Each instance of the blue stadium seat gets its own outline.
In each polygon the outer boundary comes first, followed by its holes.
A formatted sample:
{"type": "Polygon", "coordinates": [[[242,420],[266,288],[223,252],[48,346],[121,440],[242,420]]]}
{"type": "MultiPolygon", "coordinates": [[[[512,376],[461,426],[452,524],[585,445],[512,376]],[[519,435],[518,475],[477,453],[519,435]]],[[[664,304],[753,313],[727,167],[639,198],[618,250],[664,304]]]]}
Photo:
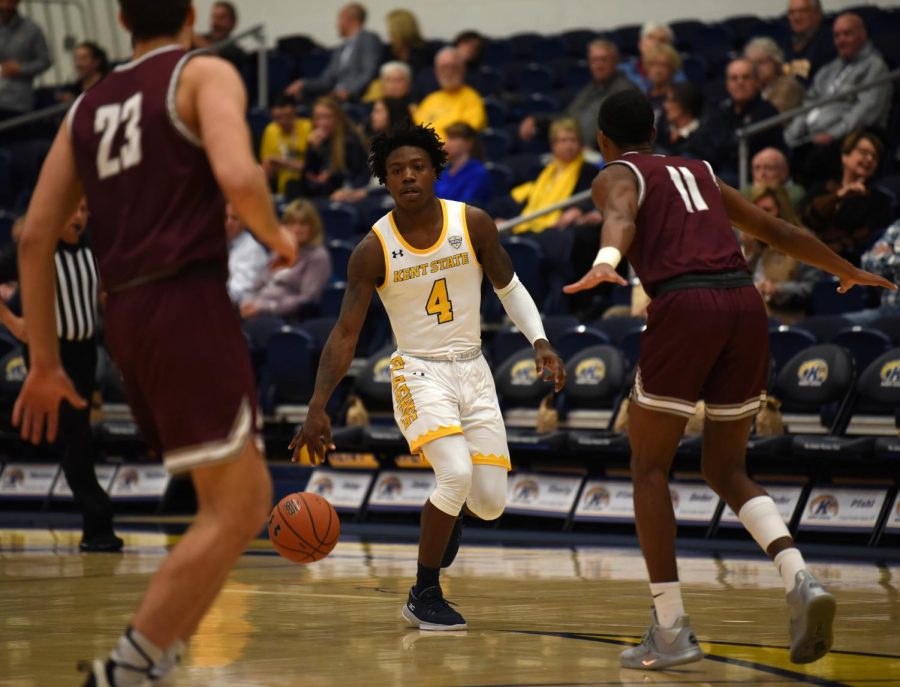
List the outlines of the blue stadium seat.
{"type": "Polygon", "coordinates": [[[347,284],[346,282],[334,282],[326,286],[319,303],[321,316],[338,317],[343,297],[347,284]]]}
{"type": "Polygon", "coordinates": [[[505,165],[493,162],[486,162],[485,167],[489,173],[491,178],[493,196],[496,198],[502,198],[507,196],[513,186],[513,174],[510,168],[505,165]]]}
{"type": "Polygon", "coordinates": [[[687,54],[683,56],[682,70],[688,80],[698,87],[702,87],[707,77],[707,65],[705,60],[700,56],[691,54],[687,54]]]}
{"type": "Polygon", "coordinates": [[[753,37],[767,37],[771,38],[781,46],[791,37],[791,32],[786,22],[781,20],[774,20],[761,23],[755,27],[753,37]]]}
{"type": "Polygon", "coordinates": [[[610,341],[606,334],[599,330],[583,325],[578,325],[559,334],[552,343],[555,349],[564,360],[568,360],[586,348],[599,345],[608,345],[610,341]]]}
{"type": "Polygon", "coordinates": [[[312,50],[303,56],[300,66],[300,71],[302,78],[312,78],[317,77],[325,70],[330,58],[330,52],[326,50],[312,50]]]}
{"type": "MultiPolygon", "coordinates": [[[[507,122],[509,114],[509,109],[503,101],[497,98],[488,96],[483,99],[488,121],[488,126],[495,129],[504,126],[507,122]]],[[[484,92],[479,89],[475,89],[483,94],[484,92]]]]}
{"type": "Polygon", "coordinates": [[[566,56],[568,48],[565,42],[560,37],[554,36],[540,36],[538,40],[533,44],[526,59],[545,64],[566,56]]]}
{"type": "Polygon", "coordinates": [[[564,32],[560,34],[560,38],[566,46],[567,50],[569,56],[580,59],[585,59],[588,44],[599,36],[597,32],[589,29],[572,29],[564,32]]]}
{"type": "Polygon", "coordinates": [[[565,314],[545,315],[542,318],[545,331],[552,345],[556,339],[564,332],[580,325],[580,321],[575,315],[565,314]]]}
{"type": "Polygon", "coordinates": [[[586,59],[574,59],[568,60],[563,63],[557,63],[562,82],[566,88],[576,91],[581,89],[591,81],[591,73],[586,59]]]}
{"type": "Polygon", "coordinates": [[[819,343],[829,343],[839,332],[852,326],[852,322],[846,318],[840,315],[813,315],[802,319],[796,325],[798,328],[803,329],[811,333],[819,343]]]}
{"type": "Polygon", "coordinates": [[[354,243],[358,240],[360,219],[358,209],[352,204],[333,201],[318,207],[319,213],[323,223],[325,236],[329,239],[335,239],[354,243]]]}
{"type": "Polygon", "coordinates": [[[512,89],[522,92],[539,93],[547,93],[553,90],[556,80],[556,75],[550,67],[545,64],[532,62],[527,64],[521,65],[510,71],[512,89]]]}
{"type": "Polygon", "coordinates": [[[322,317],[310,318],[302,321],[298,326],[299,329],[306,333],[311,337],[313,344],[313,349],[316,355],[320,353],[324,346],[338,318],[329,316],[330,317],[322,317]]]}
{"type": "Polygon", "coordinates": [[[493,162],[498,162],[502,160],[507,156],[512,144],[512,137],[508,132],[502,129],[487,128],[479,132],[478,136],[485,153],[485,160],[493,162]]]}
{"type": "Polygon", "coordinates": [[[838,279],[824,279],[815,285],[811,297],[811,303],[810,307],[812,314],[818,315],[833,314],[838,314],[860,310],[865,307],[865,292],[863,288],[859,287],[854,288],[844,294],[837,293],[838,279]]]}
{"type": "Polygon", "coordinates": [[[13,202],[12,191],[12,158],[10,153],[6,150],[0,148],[0,208],[10,208],[13,202]]]}
{"type": "Polygon", "coordinates": [[[625,335],[630,332],[643,327],[646,323],[642,318],[636,317],[618,316],[598,319],[591,323],[591,327],[605,333],[610,340],[615,344],[619,344],[625,335]]]}
{"type": "Polygon", "coordinates": [[[889,336],[894,345],[900,345],[900,314],[893,316],[883,316],[876,320],[871,326],[873,328],[883,332],[889,336]]]}
{"type": "Polygon", "coordinates": [[[262,386],[263,396],[263,406],[269,414],[284,416],[290,412],[279,407],[284,405],[293,406],[307,404],[311,395],[315,379],[314,354],[314,341],[310,335],[297,328],[286,327],[268,338],[266,346],[266,363],[262,386]]]}
{"type": "Polygon", "coordinates": [[[876,329],[857,326],[853,326],[842,331],[833,338],[831,343],[847,348],[853,356],[858,370],[863,370],[874,360],[892,348],[891,338],[885,333],[876,329]]]}
{"type": "Polygon", "coordinates": [[[646,329],[646,325],[642,324],[624,334],[619,341],[618,346],[624,356],[629,368],[634,368],[637,364],[639,359],[641,334],[646,329]]]}
{"type": "Polygon", "coordinates": [[[531,55],[535,45],[544,38],[540,33],[534,32],[523,32],[511,35],[508,39],[512,47],[513,53],[514,60],[532,60],[531,55]]]}
{"type": "Polygon", "coordinates": [[[336,240],[328,241],[327,248],[331,257],[332,267],[332,272],[331,279],[332,283],[339,282],[345,282],[347,279],[347,271],[350,257],[354,249],[354,245],[346,241],[336,240]]]}
{"type": "Polygon", "coordinates": [[[496,332],[491,343],[490,352],[494,368],[498,367],[504,363],[510,357],[523,349],[530,349],[531,345],[521,332],[513,326],[509,326],[501,329],[496,332]]]}
{"type": "Polygon", "coordinates": [[[274,51],[270,51],[267,58],[268,70],[268,80],[270,101],[276,95],[282,93],[287,86],[293,81],[296,65],[294,59],[289,55],[274,51]]]}
{"type": "Polygon", "coordinates": [[[497,97],[502,93],[505,80],[503,73],[496,68],[488,65],[484,65],[477,69],[467,73],[466,80],[468,84],[483,96],[492,96],[497,97]]]}
{"type": "Polygon", "coordinates": [[[254,149],[258,150],[260,142],[263,136],[265,129],[272,120],[268,110],[253,108],[248,113],[247,117],[249,126],[253,137],[254,145],[254,149]]]}
{"type": "Polygon", "coordinates": [[[538,243],[532,239],[514,236],[501,239],[502,245],[510,255],[516,272],[520,280],[531,294],[536,295],[543,293],[544,277],[542,273],[543,261],[543,253],[538,243]]]}
{"type": "Polygon", "coordinates": [[[508,63],[513,60],[513,46],[509,39],[495,38],[487,40],[484,49],[483,60],[486,65],[495,66],[500,66],[508,63]]]}
{"type": "Polygon", "coordinates": [[[559,112],[561,108],[559,100],[555,97],[551,95],[540,93],[530,93],[519,106],[522,116],[541,114],[546,114],[559,112]]]}
{"type": "Polygon", "coordinates": [[[846,436],[866,435],[877,436],[873,443],[872,450],[876,459],[896,461],[900,454],[900,348],[894,348],[872,361],[860,375],[856,388],[856,395],[848,416],[845,431],[846,436]]]}
{"type": "Polygon", "coordinates": [[[782,325],[770,330],[769,336],[771,356],[774,362],[776,371],[780,371],[784,365],[801,351],[817,343],[816,337],[808,331],[795,327],[782,325]]]}
{"type": "Polygon", "coordinates": [[[668,24],[675,36],[675,45],[678,50],[682,52],[694,52],[696,33],[706,26],[702,21],[690,19],[671,22],[668,24]]]}

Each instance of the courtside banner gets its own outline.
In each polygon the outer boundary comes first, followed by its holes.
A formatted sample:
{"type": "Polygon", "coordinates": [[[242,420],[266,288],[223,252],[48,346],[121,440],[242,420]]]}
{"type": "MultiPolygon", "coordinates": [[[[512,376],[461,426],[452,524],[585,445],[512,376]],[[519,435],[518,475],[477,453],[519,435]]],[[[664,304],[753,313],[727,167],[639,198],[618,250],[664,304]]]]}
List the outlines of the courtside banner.
{"type": "Polygon", "coordinates": [[[900,532],[900,493],[898,493],[893,503],[886,525],[886,530],[892,532],[900,532]]]}
{"type": "Polygon", "coordinates": [[[44,498],[49,494],[60,470],[59,464],[52,464],[7,463],[0,475],[0,496],[25,499],[44,498]]]}
{"type": "Polygon", "coordinates": [[[436,485],[434,474],[417,471],[383,471],[377,475],[375,484],[368,502],[368,509],[388,511],[393,510],[417,510],[421,508],[436,485]]]}
{"type": "Polygon", "coordinates": [[[804,530],[824,530],[871,531],[875,526],[887,495],[886,489],[857,489],[823,486],[812,489],[800,520],[800,528],[804,530]]]}
{"type": "Polygon", "coordinates": [[[711,488],[704,483],[672,482],[669,486],[670,494],[677,523],[683,524],[707,525],[711,522],[719,502],[719,498],[711,488]]]}
{"type": "Polygon", "coordinates": [[[115,476],[109,493],[113,500],[149,500],[162,498],[168,487],[171,478],[163,465],[123,464],[119,468],[115,476]]]}
{"type": "MultiPolygon", "coordinates": [[[[104,491],[109,492],[117,466],[111,465],[95,465],[95,473],[99,484],[104,491]]],[[[73,494],[65,476],[64,472],[60,472],[59,476],[53,488],[52,495],[53,499],[60,499],[73,500],[73,494]]]]}
{"type": "Polygon", "coordinates": [[[340,471],[324,469],[315,469],[312,474],[305,490],[319,495],[326,499],[335,509],[345,511],[357,511],[361,508],[366,494],[374,478],[374,472],[340,471]]]}
{"type": "Polygon", "coordinates": [[[633,497],[633,488],[631,482],[611,480],[591,480],[586,483],[579,499],[575,514],[575,521],[582,521],[632,522],[634,518],[633,497]]]}
{"type": "MultiPolygon", "coordinates": [[[[761,485],[774,501],[785,524],[789,524],[798,505],[802,492],[802,486],[794,485],[761,485]]],[[[736,513],[729,507],[725,505],[720,521],[721,525],[727,527],[742,527],[740,521],[736,513]]]]}
{"type": "Polygon", "coordinates": [[[531,473],[515,473],[509,479],[506,513],[523,514],[553,517],[567,517],[573,508],[583,477],[554,476],[531,473]]]}

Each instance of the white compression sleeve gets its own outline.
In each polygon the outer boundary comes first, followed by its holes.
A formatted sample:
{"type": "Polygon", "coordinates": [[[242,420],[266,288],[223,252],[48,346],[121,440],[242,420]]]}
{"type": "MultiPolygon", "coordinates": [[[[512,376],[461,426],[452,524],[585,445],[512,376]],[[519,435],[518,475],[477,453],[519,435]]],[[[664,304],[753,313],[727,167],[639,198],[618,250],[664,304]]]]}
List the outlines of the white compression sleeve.
{"type": "Polygon", "coordinates": [[[505,287],[495,290],[506,312],[515,326],[519,329],[532,345],[537,339],[547,339],[543,326],[541,316],[532,298],[524,286],[514,274],[510,282],[505,287]]]}

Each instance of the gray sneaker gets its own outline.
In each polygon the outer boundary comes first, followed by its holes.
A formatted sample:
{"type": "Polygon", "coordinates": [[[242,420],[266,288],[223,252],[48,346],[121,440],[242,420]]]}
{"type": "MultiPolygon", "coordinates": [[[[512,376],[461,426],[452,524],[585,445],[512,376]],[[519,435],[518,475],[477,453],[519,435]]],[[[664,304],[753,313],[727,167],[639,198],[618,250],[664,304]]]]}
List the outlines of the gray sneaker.
{"type": "Polygon", "coordinates": [[[674,639],[670,642],[664,637],[669,633],[659,626],[655,609],[651,613],[651,625],[645,634],[640,644],[632,648],[627,649],[620,653],[620,663],[623,667],[642,670],[657,670],[701,660],[704,655],[693,633],[688,616],[681,616],[676,622],[674,627],[680,628],[674,639]]]}
{"type": "Polygon", "coordinates": [[[796,572],[794,589],[786,595],[790,613],[790,661],[800,664],[813,662],[824,656],[832,646],[833,640],[832,626],[836,608],[835,597],[825,590],[814,576],[807,569],[796,572]]]}

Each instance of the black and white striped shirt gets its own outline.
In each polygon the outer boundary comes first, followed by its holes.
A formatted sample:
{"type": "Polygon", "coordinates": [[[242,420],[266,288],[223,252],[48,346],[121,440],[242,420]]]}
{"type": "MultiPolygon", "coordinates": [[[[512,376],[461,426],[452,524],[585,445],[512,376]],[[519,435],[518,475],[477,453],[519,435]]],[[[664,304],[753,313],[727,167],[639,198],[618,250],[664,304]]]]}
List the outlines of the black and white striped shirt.
{"type": "Polygon", "coordinates": [[[78,244],[59,243],[55,255],[56,277],[56,309],[57,333],[60,340],[77,341],[87,340],[94,337],[97,325],[99,282],[95,260],[86,240],[82,239],[78,244]]]}

